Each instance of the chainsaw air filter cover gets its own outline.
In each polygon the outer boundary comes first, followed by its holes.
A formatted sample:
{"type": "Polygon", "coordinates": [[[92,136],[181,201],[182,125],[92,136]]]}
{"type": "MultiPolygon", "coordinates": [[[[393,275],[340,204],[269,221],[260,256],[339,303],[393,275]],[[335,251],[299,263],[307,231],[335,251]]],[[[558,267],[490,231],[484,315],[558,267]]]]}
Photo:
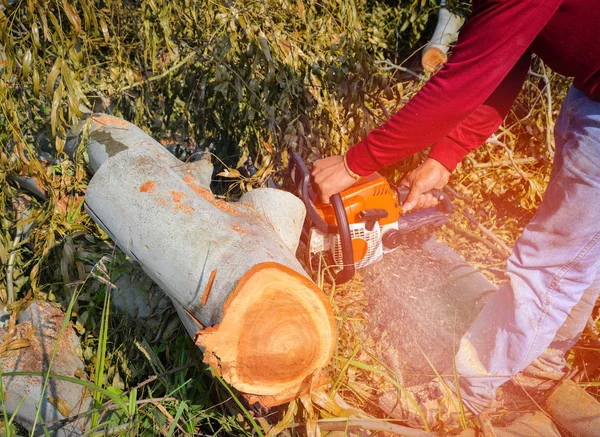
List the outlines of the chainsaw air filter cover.
{"type": "MultiPolygon", "coordinates": [[[[381,226],[374,226],[372,230],[368,230],[364,223],[355,223],[350,225],[350,230],[354,255],[354,260],[356,268],[361,268],[379,260],[383,257],[383,251],[381,230],[381,226]]],[[[339,235],[335,234],[332,238],[334,260],[337,265],[343,265],[343,260],[342,249],[339,235]]]]}

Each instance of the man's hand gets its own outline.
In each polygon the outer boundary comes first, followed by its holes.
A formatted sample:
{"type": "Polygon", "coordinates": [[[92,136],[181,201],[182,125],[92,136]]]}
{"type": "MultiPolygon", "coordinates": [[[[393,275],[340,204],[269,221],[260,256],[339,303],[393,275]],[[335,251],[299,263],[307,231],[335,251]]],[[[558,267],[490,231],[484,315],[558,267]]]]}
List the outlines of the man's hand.
{"type": "Polygon", "coordinates": [[[444,166],[434,159],[428,158],[417,168],[411,171],[399,184],[410,188],[410,192],[403,206],[403,210],[407,212],[413,209],[420,209],[434,207],[439,202],[436,198],[429,194],[423,195],[423,193],[432,189],[442,189],[448,181],[451,172],[447,170],[444,166]]]}
{"type": "Polygon", "coordinates": [[[311,173],[316,191],[318,192],[320,201],[324,203],[329,203],[329,198],[333,195],[341,192],[353,185],[355,181],[354,177],[348,172],[345,165],[343,156],[333,156],[315,161],[313,168],[311,173]]]}

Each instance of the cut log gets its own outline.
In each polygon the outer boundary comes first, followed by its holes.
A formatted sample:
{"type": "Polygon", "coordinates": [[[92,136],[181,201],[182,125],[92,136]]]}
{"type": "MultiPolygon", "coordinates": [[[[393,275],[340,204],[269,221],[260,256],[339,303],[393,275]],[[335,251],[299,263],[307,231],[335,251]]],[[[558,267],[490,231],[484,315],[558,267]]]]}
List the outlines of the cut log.
{"type": "Polygon", "coordinates": [[[447,53],[450,47],[457,39],[458,33],[464,22],[464,18],[451,12],[446,7],[441,7],[438,12],[438,19],[436,27],[430,41],[423,50],[422,58],[421,62],[423,67],[426,71],[433,72],[437,71],[447,60],[447,53]]]}
{"type": "Polygon", "coordinates": [[[207,185],[213,168],[208,160],[184,164],[137,127],[117,117],[95,114],[90,118],[88,152],[92,169],[95,173],[88,186],[85,201],[86,210],[128,256],[140,263],[144,271],[172,300],[187,330],[204,350],[205,360],[228,382],[253,401],[269,406],[283,403],[308,391],[317,381],[332,355],[335,342],[335,324],[331,308],[320,289],[310,281],[295,256],[305,212],[303,203],[290,193],[272,189],[253,190],[233,204],[216,198],[207,185]]]}
{"type": "Polygon", "coordinates": [[[34,302],[20,315],[15,327],[0,329],[1,344],[0,365],[3,375],[3,405],[7,419],[14,417],[15,422],[31,431],[33,435],[44,435],[43,425],[47,427],[52,435],[60,437],[84,435],[89,428],[88,417],[84,416],[77,420],[61,421],[89,410],[93,402],[88,390],[81,385],[66,380],[50,377],[44,391],[45,376],[26,374],[8,376],[13,372],[36,372],[42,375],[49,371],[53,374],[71,378],[87,380],[84,365],[76,350],[81,348],[79,339],[71,323],[61,332],[64,314],[60,309],[47,302],[34,302]]]}
{"type": "Polygon", "coordinates": [[[325,297],[310,280],[295,271],[276,263],[262,263],[255,266],[242,277],[225,305],[223,321],[219,325],[197,332],[196,344],[212,352],[205,360],[240,391],[254,394],[249,401],[267,406],[294,399],[317,383],[311,369],[324,367],[329,361],[333,352],[334,322],[325,297]],[[313,346],[328,343],[329,350],[313,346]]]}
{"type": "MultiPolygon", "coordinates": [[[[497,437],[562,437],[560,433],[550,418],[543,412],[536,411],[532,413],[528,412],[521,415],[506,425],[502,424],[498,425],[494,424],[493,429],[493,434],[487,433],[487,435],[493,435],[497,437]]],[[[461,432],[457,437],[476,437],[482,435],[482,433],[470,428],[461,432]]],[[[502,417],[502,421],[506,422],[506,418],[502,417]]],[[[578,434],[573,434],[579,436],[578,434]]]]}
{"type": "Polygon", "coordinates": [[[573,435],[579,437],[587,437],[598,436],[600,432],[600,403],[575,382],[570,380],[565,380],[559,384],[551,394],[546,401],[547,410],[551,416],[559,425],[567,430],[573,435]]]}

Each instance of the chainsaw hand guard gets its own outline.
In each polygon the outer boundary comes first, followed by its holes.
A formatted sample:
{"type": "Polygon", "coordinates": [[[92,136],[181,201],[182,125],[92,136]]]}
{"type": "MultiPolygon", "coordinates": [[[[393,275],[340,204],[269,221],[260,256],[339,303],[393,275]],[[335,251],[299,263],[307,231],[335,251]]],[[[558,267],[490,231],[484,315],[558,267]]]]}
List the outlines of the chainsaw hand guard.
{"type": "Polygon", "coordinates": [[[349,281],[353,278],[355,273],[354,254],[350,229],[343,201],[340,194],[336,194],[329,198],[335,213],[339,236],[342,249],[342,253],[343,265],[341,270],[334,275],[335,284],[342,284],[349,281]]]}
{"type": "Polygon", "coordinates": [[[314,227],[315,227],[325,234],[337,233],[337,227],[327,224],[319,214],[316,208],[311,195],[312,190],[310,186],[310,173],[308,169],[300,156],[297,152],[294,152],[291,157],[288,167],[291,178],[298,192],[299,196],[306,206],[308,218],[314,227]]]}
{"type": "Polygon", "coordinates": [[[298,153],[294,151],[289,163],[289,171],[292,179],[298,191],[299,196],[303,201],[307,210],[307,220],[320,231],[325,234],[339,234],[341,243],[343,264],[342,269],[332,276],[336,284],[341,284],[347,282],[353,278],[355,272],[354,255],[350,231],[347,217],[342,199],[339,193],[331,196],[330,201],[335,213],[337,226],[331,225],[325,222],[318,212],[311,195],[310,178],[310,174],[307,167],[298,153]]]}

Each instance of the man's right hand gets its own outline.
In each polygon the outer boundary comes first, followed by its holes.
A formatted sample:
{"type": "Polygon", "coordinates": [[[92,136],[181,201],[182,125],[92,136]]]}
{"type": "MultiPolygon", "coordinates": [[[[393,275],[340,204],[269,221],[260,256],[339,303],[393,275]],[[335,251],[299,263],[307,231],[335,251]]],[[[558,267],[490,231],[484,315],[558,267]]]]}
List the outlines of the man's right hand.
{"type": "Polygon", "coordinates": [[[333,156],[315,161],[311,174],[313,180],[314,186],[318,192],[320,201],[326,204],[329,203],[330,196],[341,192],[353,185],[357,181],[348,171],[344,162],[344,156],[333,156]]]}
{"type": "Polygon", "coordinates": [[[422,209],[437,206],[438,200],[430,194],[421,194],[433,189],[437,189],[441,190],[447,184],[451,172],[436,160],[428,158],[417,168],[411,171],[399,184],[410,188],[410,192],[403,206],[403,211],[408,212],[414,209],[422,209]]]}

